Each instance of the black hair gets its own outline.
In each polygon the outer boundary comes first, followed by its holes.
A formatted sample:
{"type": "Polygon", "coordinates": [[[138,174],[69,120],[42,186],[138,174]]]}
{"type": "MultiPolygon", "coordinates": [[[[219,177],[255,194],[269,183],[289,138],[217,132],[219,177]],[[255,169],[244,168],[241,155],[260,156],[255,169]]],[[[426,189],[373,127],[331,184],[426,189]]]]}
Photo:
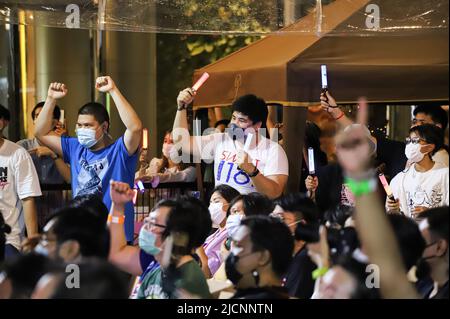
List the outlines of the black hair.
{"type": "Polygon", "coordinates": [[[265,101],[262,99],[252,94],[248,94],[250,95],[245,95],[240,97],[233,102],[232,107],[232,112],[239,112],[249,117],[253,124],[260,122],[262,123],[261,128],[266,128],[266,123],[268,115],[268,109],[265,101]]]}
{"type": "Polygon", "coordinates": [[[418,226],[416,222],[411,219],[401,215],[395,214],[389,214],[388,218],[393,229],[402,257],[404,266],[408,272],[418,262],[421,257],[426,245],[425,241],[422,236],[418,226]]]}
{"type": "Polygon", "coordinates": [[[211,217],[207,206],[203,202],[196,198],[184,195],[177,198],[175,207],[174,205],[171,210],[166,222],[166,228],[162,236],[165,240],[169,235],[178,233],[187,236],[187,240],[182,247],[177,248],[181,255],[186,255],[191,254],[192,250],[201,246],[211,232],[212,224],[211,217]]]}
{"type": "Polygon", "coordinates": [[[109,115],[105,106],[99,103],[95,102],[89,102],[81,107],[78,112],[78,115],[92,115],[99,124],[106,122],[108,123],[108,130],[109,128],[110,120],[109,115]]]}
{"type": "Polygon", "coordinates": [[[97,194],[86,194],[84,195],[79,195],[74,198],[69,202],[68,207],[77,208],[83,208],[89,210],[93,215],[97,216],[100,220],[106,224],[109,212],[107,207],[103,202],[101,197],[97,194]]]}
{"type": "Polygon", "coordinates": [[[292,254],[294,247],[294,242],[291,232],[287,226],[282,222],[279,219],[267,216],[251,216],[242,220],[241,225],[247,226],[250,231],[250,237],[254,251],[269,251],[271,258],[272,269],[275,274],[281,277],[285,274],[292,260],[292,254]]]}
{"type": "Polygon", "coordinates": [[[227,127],[229,125],[230,121],[229,119],[223,119],[218,121],[214,124],[214,128],[216,128],[220,125],[225,125],[227,127]]]}
{"type": "Polygon", "coordinates": [[[432,151],[431,156],[432,156],[443,147],[444,143],[444,131],[438,127],[432,124],[423,124],[425,125],[420,125],[412,127],[409,131],[409,133],[415,132],[416,133],[428,143],[430,144],[434,144],[435,146],[434,150],[432,151]]]}
{"type": "Polygon", "coordinates": [[[448,123],[448,115],[446,111],[440,106],[442,105],[419,105],[414,109],[413,114],[415,116],[420,113],[424,113],[426,115],[430,116],[434,123],[439,124],[441,124],[443,130],[447,129],[448,123]]]}
{"type": "MultiPolygon", "coordinates": [[[[46,102],[39,102],[33,109],[31,113],[32,119],[35,120],[36,114],[37,109],[42,108],[44,107],[45,103],[46,102]]],[[[59,106],[57,105],[56,105],[53,112],[53,119],[58,120],[59,120],[61,114],[61,110],[59,106]]]]}
{"type": "Polygon", "coordinates": [[[95,258],[90,258],[79,265],[80,283],[79,288],[76,289],[67,287],[65,280],[60,280],[59,284],[55,290],[52,299],[127,299],[129,295],[128,291],[129,285],[129,277],[113,265],[103,260],[95,258]]]}
{"type": "Polygon", "coordinates": [[[432,208],[421,213],[420,216],[422,218],[427,219],[429,226],[429,230],[432,234],[432,235],[444,240],[449,241],[449,206],[441,206],[443,207],[432,208]]]}
{"type": "Polygon", "coordinates": [[[160,199],[162,200],[158,201],[152,209],[152,212],[161,207],[167,207],[172,208],[176,206],[177,204],[178,203],[174,200],[170,199],[160,199]]]}
{"type": "Polygon", "coordinates": [[[371,288],[367,287],[366,282],[367,277],[370,273],[367,272],[367,264],[362,263],[356,260],[349,255],[345,254],[340,256],[334,266],[340,266],[351,275],[352,275],[356,282],[356,286],[351,296],[351,299],[381,299],[380,293],[378,288],[371,288]]]}
{"type": "Polygon", "coordinates": [[[11,227],[7,224],[6,224],[2,213],[0,210],[0,264],[4,259],[5,255],[6,235],[7,233],[8,235],[11,231],[11,227]]]}
{"type": "Polygon", "coordinates": [[[30,253],[23,255],[18,255],[6,261],[4,267],[4,271],[7,277],[11,282],[12,286],[12,293],[10,297],[12,299],[29,299],[36,285],[41,277],[47,273],[53,271],[59,267],[47,257],[34,253],[30,253]]]}
{"type": "Polygon", "coordinates": [[[84,257],[100,257],[106,259],[109,253],[109,233],[103,221],[86,208],[79,207],[75,208],[68,207],[60,210],[55,213],[56,219],[54,224],[52,230],[56,236],[57,244],[60,245],[69,240],[73,240],[77,241],[80,247],[80,254],[84,257]]]}
{"type": "Polygon", "coordinates": [[[240,195],[234,198],[230,204],[227,214],[229,215],[231,207],[238,202],[242,200],[244,212],[245,216],[260,215],[265,215],[267,216],[273,212],[275,206],[273,201],[263,194],[254,192],[249,194],[244,195],[240,195]]]}
{"type": "Polygon", "coordinates": [[[212,190],[211,194],[213,194],[216,192],[217,192],[229,203],[230,203],[234,200],[233,199],[240,195],[240,194],[237,190],[230,186],[225,184],[222,184],[217,186],[212,190]]]}
{"type": "Polygon", "coordinates": [[[311,199],[304,194],[300,193],[292,193],[285,195],[276,201],[275,204],[279,205],[283,210],[294,213],[297,217],[297,219],[304,219],[308,223],[317,223],[319,216],[319,211],[317,207],[311,199]]]}
{"type": "Polygon", "coordinates": [[[310,121],[306,121],[305,136],[305,148],[309,148],[309,147],[313,148],[314,152],[314,156],[315,162],[323,166],[327,165],[328,161],[326,153],[322,151],[320,141],[320,139],[322,132],[319,126],[314,123],[310,121]]]}
{"type": "Polygon", "coordinates": [[[2,105],[0,103],[0,119],[3,119],[7,121],[10,121],[10,111],[2,105]]]}
{"type": "Polygon", "coordinates": [[[337,206],[326,211],[325,210],[324,217],[324,222],[328,221],[331,225],[332,226],[338,226],[341,228],[345,227],[345,222],[346,222],[348,218],[352,217],[354,212],[354,207],[346,205],[338,204],[337,206]]]}

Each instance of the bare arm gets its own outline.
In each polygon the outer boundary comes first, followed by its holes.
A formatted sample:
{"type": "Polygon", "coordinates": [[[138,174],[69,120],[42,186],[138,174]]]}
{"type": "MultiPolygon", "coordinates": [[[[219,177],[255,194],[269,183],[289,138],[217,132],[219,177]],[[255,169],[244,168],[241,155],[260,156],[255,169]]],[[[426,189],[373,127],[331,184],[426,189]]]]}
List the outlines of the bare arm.
{"type": "Polygon", "coordinates": [[[284,189],[288,179],[288,176],[284,175],[279,175],[265,176],[260,173],[256,177],[252,178],[254,184],[257,191],[267,196],[271,199],[275,199],[279,197],[283,194],[284,189]]]}
{"type": "Polygon", "coordinates": [[[184,149],[189,149],[192,153],[193,147],[193,137],[189,135],[189,128],[188,124],[186,107],[194,100],[195,93],[190,89],[185,89],[178,94],[177,100],[177,104],[178,108],[173,125],[173,129],[172,133],[174,137],[174,143],[179,145],[181,144],[184,149]],[[182,134],[177,134],[178,131],[182,134]]]}
{"type": "Polygon", "coordinates": [[[54,108],[55,108],[57,99],[65,97],[68,91],[64,84],[60,83],[51,83],[49,87],[48,92],[47,98],[43,107],[36,121],[35,135],[39,140],[42,143],[48,147],[54,152],[60,156],[63,156],[61,142],[61,137],[57,135],[51,133],[53,128],[52,125],[54,108]]]}
{"type": "MultiPolygon", "coordinates": [[[[362,244],[366,251],[371,262],[380,268],[380,288],[383,298],[418,298],[418,295],[411,283],[407,280],[406,270],[403,264],[399,247],[392,228],[386,216],[383,206],[374,190],[356,195],[356,228],[362,244]]],[[[370,145],[361,125],[338,135],[336,143],[338,159],[347,177],[360,182],[365,182],[369,185],[378,185],[374,173],[370,173],[370,145]]],[[[358,123],[365,125],[367,121],[367,105],[361,105],[358,115],[358,123]]]]}
{"type": "Polygon", "coordinates": [[[38,234],[37,211],[36,210],[35,202],[33,197],[27,197],[29,198],[22,199],[22,203],[24,214],[24,219],[28,237],[31,237],[37,234],[38,234]]]}
{"type": "Polygon", "coordinates": [[[61,175],[66,183],[70,184],[71,182],[71,173],[70,166],[66,164],[62,158],[58,157],[53,161],[55,161],[55,165],[58,171],[61,175]]]}
{"type": "Polygon", "coordinates": [[[357,231],[362,243],[365,248],[372,263],[378,265],[380,272],[380,286],[381,292],[384,298],[419,298],[418,294],[413,286],[408,280],[406,274],[406,270],[401,259],[400,250],[393,231],[384,211],[383,206],[375,192],[365,195],[356,197],[356,219],[357,231]]]}
{"type": "Polygon", "coordinates": [[[29,151],[30,155],[31,154],[35,153],[38,158],[45,156],[51,157],[54,161],[56,167],[58,171],[67,183],[71,183],[71,173],[70,168],[64,161],[61,157],[57,156],[55,152],[54,152],[50,149],[44,146],[40,146],[35,149],[29,151]]]}
{"type": "Polygon", "coordinates": [[[126,130],[124,136],[124,142],[129,154],[131,155],[135,153],[139,147],[141,138],[142,130],[142,123],[138,116],[133,108],[122,94],[113,81],[110,76],[106,76],[97,78],[96,83],[96,87],[100,92],[109,93],[113,99],[118,111],[120,118],[125,126],[126,130]]]}
{"type": "Polygon", "coordinates": [[[326,93],[326,97],[324,93],[322,93],[320,98],[322,109],[328,113],[336,122],[339,128],[342,129],[348,126],[349,125],[353,124],[353,121],[347,117],[343,111],[338,107],[337,108],[337,104],[335,100],[327,90],[326,93]]]}
{"type": "Polygon", "coordinates": [[[204,274],[207,279],[212,277],[212,275],[208,265],[208,258],[202,246],[196,250],[196,252],[199,257],[201,261],[202,267],[201,267],[204,274]]]}
{"type": "MultiPolygon", "coordinates": [[[[128,246],[127,243],[123,224],[110,223],[109,228],[111,240],[110,241],[110,246],[109,261],[117,266],[117,267],[126,272],[137,276],[142,274],[143,270],[140,263],[140,248],[133,246],[128,246]]],[[[124,216],[125,207],[125,203],[129,201],[133,196],[133,192],[129,188],[128,184],[115,182],[111,182],[111,196],[117,198],[113,200],[111,207],[110,215],[119,217],[124,216]],[[116,187],[117,191],[113,191],[112,187],[116,187]]]]}

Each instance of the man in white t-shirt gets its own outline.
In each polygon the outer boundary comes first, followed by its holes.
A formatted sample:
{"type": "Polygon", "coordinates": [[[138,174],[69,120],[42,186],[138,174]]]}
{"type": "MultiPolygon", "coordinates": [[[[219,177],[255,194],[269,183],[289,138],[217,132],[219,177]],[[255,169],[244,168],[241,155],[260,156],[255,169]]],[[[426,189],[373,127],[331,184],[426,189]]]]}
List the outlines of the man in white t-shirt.
{"type": "Polygon", "coordinates": [[[393,211],[402,211],[407,217],[416,218],[420,218],[420,214],[427,209],[437,207],[449,205],[449,174],[448,167],[441,163],[435,162],[432,158],[436,149],[441,149],[443,142],[443,133],[441,129],[432,124],[425,124],[411,128],[409,137],[406,141],[406,145],[405,154],[412,165],[403,172],[397,174],[391,182],[390,186],[396,201],[387,199],[386,205],[388,210],[393,211]]]}
{"type": "Polygon", "coordinates": [[[186,89],[179,94],[177,101],[178,108],[173,127],[173,134],[176,151],[181,145],[184,149],[188,148],[195,155],[200,155],[202,160],[209,160],[214,159],[214,173],[215,185],[226,184],[236,189],[242,194],[257,192],[264,194],[273,199],[282,195],[288,178],[288,162],[286,154],[279,144],[263,136],[265,131],[259,129],[265,129],[265,124],[267,120],[268,111],[265,101],[253,95],[245,95],[233,102],[230,124],[225,133],[217,133],[201,137],[199,147],[196,139],[191,137],[187,138],[188,126],[186,108],[194,99],[196,93],[191,89],[186,89]]]}
{"type": "Polygon", "coordinates": [[[22,236],[19,222],[21,218],[23,207],[23,215],[28,237],[36,236],[38,232],[37,218],[34,197],[41,196],[41,191],[37,174],[31,158],[26,150],[13,142],[4,139],[3,135],[3,131],[9,123],[10,117],[9,111],[4,107],[0,105],[0,211],[6,222],[12,229],[11,233],[6,235],[5,257],[8,258],[20,252],[22,236]]]}

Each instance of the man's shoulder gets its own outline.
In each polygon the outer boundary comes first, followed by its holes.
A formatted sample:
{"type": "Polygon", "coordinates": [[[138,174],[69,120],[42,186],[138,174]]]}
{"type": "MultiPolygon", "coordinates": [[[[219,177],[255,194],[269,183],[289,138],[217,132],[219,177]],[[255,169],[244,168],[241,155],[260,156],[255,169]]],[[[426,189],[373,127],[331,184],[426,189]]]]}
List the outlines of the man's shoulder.
{"type": "Polygon", "coordinates": [[[22,146],[18,144],[5,139],[4,140],[4,144],[2,149],[3,153],[2,155],[10,156],[14,156],[29,155],[26,149],[22,146]]]}
{"type": "Polygon", "coordinates": [[[35,148],[38,146],[37,140],[34,138],[32,139],[23,139],[17,142],[16,144],[28,150],[35,148]]]}

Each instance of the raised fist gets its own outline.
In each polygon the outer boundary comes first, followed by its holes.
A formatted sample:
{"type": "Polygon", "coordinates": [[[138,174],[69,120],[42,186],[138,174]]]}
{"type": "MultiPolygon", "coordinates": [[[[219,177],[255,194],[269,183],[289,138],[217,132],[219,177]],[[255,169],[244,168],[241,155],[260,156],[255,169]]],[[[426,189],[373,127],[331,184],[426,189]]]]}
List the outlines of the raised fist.
{"type": "Polygon", "coordinates": [[[109,92],[115,88],[115,84],[111,77],[107,76],[103,76],[105,77],[98,77],[96,80],[95,86],[97,90],[104,93],[109,92]]]}
{"type": "Polygon", "coordinates": [[[60,99],[66,96],[66,95],[68,91],[65,85],[66,84],[61,83],[53,82],[55,83],[51,83],[48,90],[48,97],[55,99],[60,99]]]}

